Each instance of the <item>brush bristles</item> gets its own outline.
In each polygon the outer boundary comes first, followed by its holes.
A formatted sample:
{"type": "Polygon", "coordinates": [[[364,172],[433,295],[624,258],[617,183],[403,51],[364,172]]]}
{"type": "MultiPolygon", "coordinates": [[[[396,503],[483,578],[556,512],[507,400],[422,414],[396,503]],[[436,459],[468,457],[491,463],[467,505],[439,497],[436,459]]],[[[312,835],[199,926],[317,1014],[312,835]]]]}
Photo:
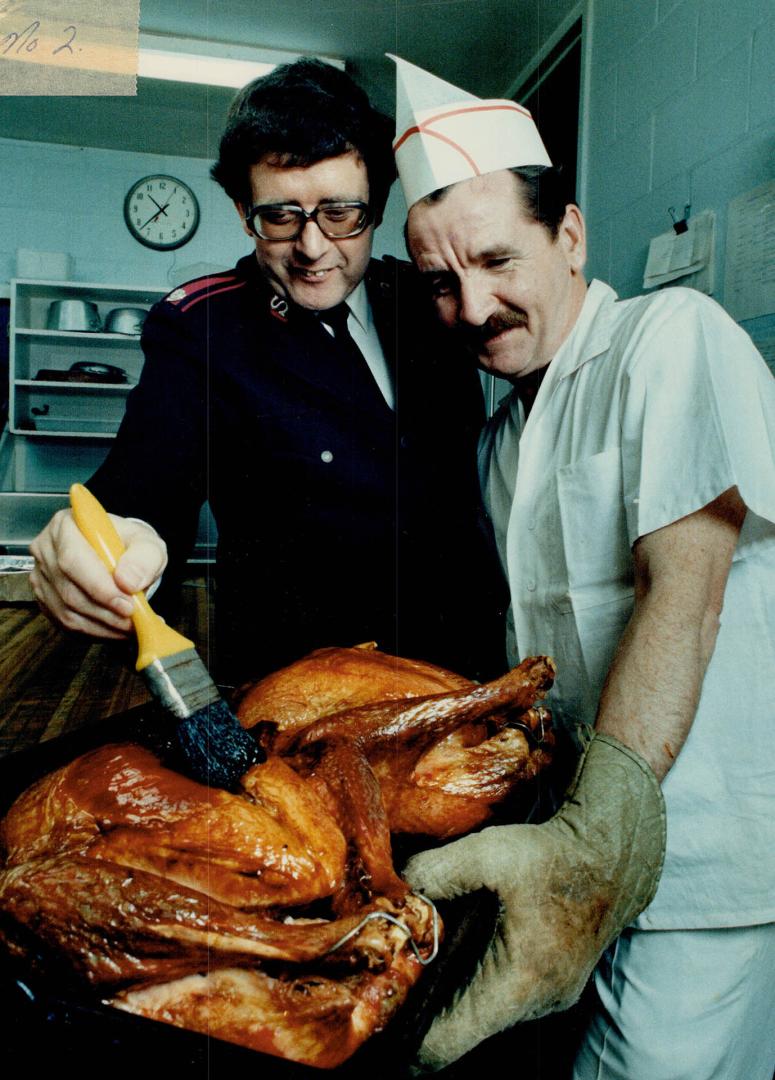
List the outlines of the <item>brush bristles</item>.
{"type": "Polygon", "coordinates": [[[240,779],[251,766],[263,760],[265,756],[251,735],[242,726],[222,699],[209,705],[179,722],[177,729],[178,740],[187,764],[187,770],[194,779],[211,786],[232,790],[237,789],[240,779]]]}
{"type": "Polygon", "coordinates": [[[240,778],[251,765],[263,760],[265,756],[251,735],[241,726],[224,701],[197,652],[192,648],[173,656],[155,660],[142,671],[150,691],[163,708],[179,719],[177,735],[185,762],[185,772],[199,782],[229,790],[236,790],[240,778]]]}

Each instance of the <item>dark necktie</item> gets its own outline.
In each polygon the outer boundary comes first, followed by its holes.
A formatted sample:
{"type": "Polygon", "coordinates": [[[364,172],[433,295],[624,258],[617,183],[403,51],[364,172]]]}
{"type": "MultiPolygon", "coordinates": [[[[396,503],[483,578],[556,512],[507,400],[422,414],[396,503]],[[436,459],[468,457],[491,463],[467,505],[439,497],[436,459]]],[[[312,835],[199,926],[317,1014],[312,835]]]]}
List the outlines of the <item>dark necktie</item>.
{"type": "Polygon", "coordinates": [[[363,404],[370,401],[380,409],[386,406],[385,398],[366,359],[349,332],[347,325],[349,310],[346,304],[342,303],[333,308],[322,312],[320,317],[320,321],[333,329],[337,352],[347,366],[346,382],[350,399],[353,404],[363,404]]]}
{"type": "Polygon", "coordinates": [[[365,361],[363,355],[348,330],[347,323],[349,309],[344,302],[333,308],[322,312],[320,317],[322,322],[333,329],[334,338],[340,348],[341,352],[358,365],[363,365],[365,361]]]}

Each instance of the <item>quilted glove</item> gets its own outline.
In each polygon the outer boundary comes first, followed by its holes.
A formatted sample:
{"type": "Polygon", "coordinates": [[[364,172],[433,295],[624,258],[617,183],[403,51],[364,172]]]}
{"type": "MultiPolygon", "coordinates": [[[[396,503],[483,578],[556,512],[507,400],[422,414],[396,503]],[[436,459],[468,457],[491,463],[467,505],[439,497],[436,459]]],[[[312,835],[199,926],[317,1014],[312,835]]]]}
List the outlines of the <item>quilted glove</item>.
{"type": "Polygon", "coordinates": [[[435,1071],[458,1059],[485,1038],[514,1024],[570,1007],[577,1000],[602,951],[653,899],[662,869],[665,840],[665,809],[659,784],[652,770],[637,754],[608,735],[593,736],[560,808],[552,818],[543,824],[496,826],[411,858],[403,874],[415,890],[434,899],[449,899],[484,887],[499,896],[500,914],[493,939],[470,984],[458,991],[451,1007],[435,1018],[420,1049],[418,1061],[421,1071],[435,1071]]]}

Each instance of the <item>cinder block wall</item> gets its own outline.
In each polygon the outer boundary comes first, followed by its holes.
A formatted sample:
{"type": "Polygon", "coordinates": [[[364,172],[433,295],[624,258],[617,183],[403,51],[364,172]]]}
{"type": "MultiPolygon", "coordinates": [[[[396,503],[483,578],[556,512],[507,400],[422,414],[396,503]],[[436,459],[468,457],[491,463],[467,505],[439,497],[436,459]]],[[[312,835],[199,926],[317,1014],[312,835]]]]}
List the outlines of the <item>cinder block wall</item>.
{"type": "Polygon", "coordinates": [[[16,276],[16,248],[69,253],[73,260],[73,279],[87,282],[148,285],[165,289],[178,281],[181,269],[202,264],[230,267],[239,256],[251,251],[250,240],[243,234],[233,205],[208,175],[209,161],[194,158],[154,155],[0,138],[1,183],[0,188],[0,284],[16,276]],[[184,246],[172,252],[155,252],[138,243],[127,230],[123,216],[123,200],[133,181],[152,173],[170,173],[189,183],[200,201],[201,219],[197,234],[184,246]]]}
{"type": "Polygon", "coordinates": [[[692,214],[708,209],[716,211],[716,256],[714,297],[723,303],[727,201],[775,177],[775,5],[769,0],[595,0],[588,0],[585,13],[587,95],[583,110],[581,201],[590,230],[589,274],[609,281],[623,297],[640,293],[649,239],[672,226],[667,207],[691,204],[692,214]]]}

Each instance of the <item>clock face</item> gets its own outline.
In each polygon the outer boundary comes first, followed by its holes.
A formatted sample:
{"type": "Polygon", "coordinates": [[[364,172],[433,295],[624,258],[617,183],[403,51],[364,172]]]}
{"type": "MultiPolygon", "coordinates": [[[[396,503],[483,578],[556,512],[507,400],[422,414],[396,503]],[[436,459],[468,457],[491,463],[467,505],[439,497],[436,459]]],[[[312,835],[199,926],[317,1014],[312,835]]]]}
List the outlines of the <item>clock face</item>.
{"type": "Polygon", "coordinates": [[[134,237],[145,246],[158,250],[170,250],[180,247],[192,237],[199,223],[199,205],[196,197],[188,185],[170,175],[152,175],[139,180],[130,189],[124,201],[124,215],[127,226],[134,237]]]}

